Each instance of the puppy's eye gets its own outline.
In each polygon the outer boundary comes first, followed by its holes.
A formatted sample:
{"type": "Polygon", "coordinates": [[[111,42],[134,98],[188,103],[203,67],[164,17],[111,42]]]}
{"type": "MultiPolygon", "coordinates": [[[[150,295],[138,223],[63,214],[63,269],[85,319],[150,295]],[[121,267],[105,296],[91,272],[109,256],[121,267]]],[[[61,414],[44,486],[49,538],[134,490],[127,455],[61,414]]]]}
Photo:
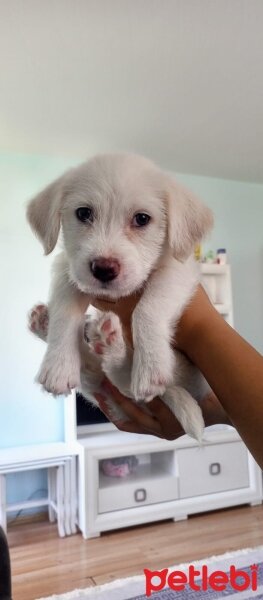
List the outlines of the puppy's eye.
{"type": "Polygon", "coordinates": [[[77,219],[81,221],[82,222],[93,222],[93,212],[91,208],[87,207],[79,207],[75,212],[77,219]]]}
{"type": "Polygon", "coordinates": [[[150,222],[151,218],[148,214],[144,213],[136,213],[138,214],[134,215],[132,223],[135,227],[143,227],[145,226],[150,222]]]}

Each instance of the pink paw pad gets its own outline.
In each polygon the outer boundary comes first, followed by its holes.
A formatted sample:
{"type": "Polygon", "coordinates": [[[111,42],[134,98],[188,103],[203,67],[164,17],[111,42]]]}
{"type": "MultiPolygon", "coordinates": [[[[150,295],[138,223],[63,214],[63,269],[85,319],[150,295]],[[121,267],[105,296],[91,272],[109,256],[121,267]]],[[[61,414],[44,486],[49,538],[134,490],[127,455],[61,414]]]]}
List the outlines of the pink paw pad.
{"type": "Polygon", "coordinates": [[[103,354],[104,346],[101,342],[95,342],[94,347],[94,352],[97,354],[101,355],[103,354]]]}
{"type": "Polygon", "coordinates": [[[47,332],[48,326],[48,313],[47,308],[45,305],[39,304],[34,307],[31,312],[29,318],[29,327],[32,332],[42,331],[43,332],[47,332]]]}
{"type": "Polygon", "coordinates": [[[120,335],[119,324],[117,317],[108,315],[106,315],[97,321],[93,321],[87,335],[89,339],[89,344],[92,351],[99,355],[103,355],[109,347],[115,343],[120,335]]]}
{"type": "Polygon", "coordinates": [[[112,324],[111,319],[108,318],[107,320],[102,323],[101,327],[101,331],[102,331],[104,335],[105,341],[107,345],[111,345],[114,341],[116,337],[117,333],[116,330],[113,329],[113,325],[112,324]]]}

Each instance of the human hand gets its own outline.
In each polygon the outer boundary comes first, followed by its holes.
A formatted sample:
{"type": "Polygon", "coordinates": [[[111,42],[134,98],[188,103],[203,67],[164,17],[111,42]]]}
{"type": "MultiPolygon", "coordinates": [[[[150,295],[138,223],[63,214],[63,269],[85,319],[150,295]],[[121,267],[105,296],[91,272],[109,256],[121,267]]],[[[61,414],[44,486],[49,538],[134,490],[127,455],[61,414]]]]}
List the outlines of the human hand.
{"type": "MultiPolygon", "coordinates": [[[[160,398],[155,398],[146,405],[151,414],[145,411],[143,405],[139,405],[122,394],[107,380],[104,384],[105,392],[116,405],[120,407],[122,411],[127,417],[127,419],[113,421],[115,426],[121,431],[151,435],[168,440],[174,440],[186,434],[181,425],[170,410],[160,398]]],[[[232,424],[215,395],[211,392],[210,394],[204,397],[200,404],[203,414],[206,427],[215,424],[232,424]]],[[[101,394],[96,393],[95,396],[103,413],[111,420],[110,412],[105,397],[101,394]]]]}
{"type": "Polygon", "coordinates": [[[153,435],[157,437],[169,440],[176,439],[185,433],[180,424],[165,404],[157,397],[145,405],[139,404],[129,398],[125,397],[120,391],[107,380],[105,380],[102,386],[105,390],[105,396],[101,393],[95,393],[94,395],[102,411],[111,422],[121,431],[144,434],[153,435]],[[127,418],[120,420],[113,420],[111,417],[111,412],[107,402],[108,398],[118,406],[127,418]]]}

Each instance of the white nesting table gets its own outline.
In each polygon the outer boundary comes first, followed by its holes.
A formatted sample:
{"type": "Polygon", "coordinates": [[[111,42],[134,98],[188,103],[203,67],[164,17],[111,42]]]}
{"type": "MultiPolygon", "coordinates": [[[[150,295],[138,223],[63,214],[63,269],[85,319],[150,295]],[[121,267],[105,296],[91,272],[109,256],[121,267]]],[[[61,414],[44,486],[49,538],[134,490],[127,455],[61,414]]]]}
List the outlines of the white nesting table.
{"type": "Polygon", "coordinates": [[[76,533],[77,513],[77,492],[76,469],[76,456],[78,452],[74,443],[69,443],[60,442],[56,443],[47,443],[38,445],[15,447],[0,450],[0,524],[6,532],[7,526],[7,512],[39,507],[44,506],[48,506],[49,518],[52,523],[57,519],[58,529],[58,534],[62,537],[76,533]],[[22,502],[7,504],[6,495],[6,474],[13,473],[44,468],[48,470],[48,497],[37,500],[30,500],[22,502]]]}

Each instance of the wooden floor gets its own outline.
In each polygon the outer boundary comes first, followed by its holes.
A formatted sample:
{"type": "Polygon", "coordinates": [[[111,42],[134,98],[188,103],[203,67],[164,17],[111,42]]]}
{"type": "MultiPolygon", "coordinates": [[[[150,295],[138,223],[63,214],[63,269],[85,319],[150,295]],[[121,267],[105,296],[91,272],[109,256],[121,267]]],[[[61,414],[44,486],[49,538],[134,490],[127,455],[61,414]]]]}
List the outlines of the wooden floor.
{"type": "Polygon", "coordinates": [[[58,538],[56,526],[50,524],[46,521],[28,524],[17,524],[9,527],[8,537],[11,555],[13,578],[13,600],[34,600],[40,597],[96,585],[120,578],[142,573],[144,568],[157,569],[242,548],[263,545],[263,506],[237,508],[191,517],[186,521],[174,523],[170,521],[103,534],[100,538],[85,541],[80,534],[64,539],[58,538]]]}

